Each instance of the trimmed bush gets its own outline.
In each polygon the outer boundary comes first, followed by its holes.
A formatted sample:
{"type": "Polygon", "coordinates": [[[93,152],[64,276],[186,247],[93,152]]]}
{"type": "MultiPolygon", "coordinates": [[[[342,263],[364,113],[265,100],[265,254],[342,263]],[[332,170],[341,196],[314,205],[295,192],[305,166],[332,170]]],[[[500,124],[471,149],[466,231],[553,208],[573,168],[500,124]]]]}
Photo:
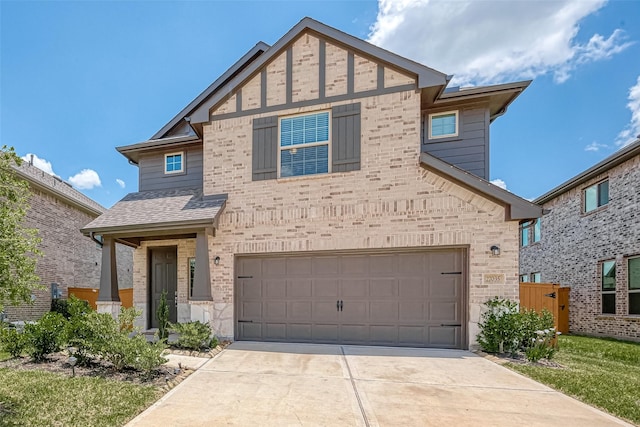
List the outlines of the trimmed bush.
{"type": "Polygon", "coordinates": [[[25,334],[15,328],[6,327],[0,326],[0,349],[8,353],[13,357],[17,357],[21,356],[24,351],[27,344],[25,334]]]}
{"type": "Polygon", "coordinates": [[[41,361],[49,354],[59,351],[63,342],[63,333],[66,321],[62,314],[54,312],[49,312],[44,314],[38,322],[31,324],[25,324],[25,334],[28,354],[36,361],[41,361]]]}
{"type": "Polygon", "coordinates": [[[208,324],[202,323],[198,321],[192,321],[192,322],[172,324],[170,326],[170,330],[178,334],[176,345],[181,348],[196,350],[207,347],[211,344],[211,330],[208,324]]]}

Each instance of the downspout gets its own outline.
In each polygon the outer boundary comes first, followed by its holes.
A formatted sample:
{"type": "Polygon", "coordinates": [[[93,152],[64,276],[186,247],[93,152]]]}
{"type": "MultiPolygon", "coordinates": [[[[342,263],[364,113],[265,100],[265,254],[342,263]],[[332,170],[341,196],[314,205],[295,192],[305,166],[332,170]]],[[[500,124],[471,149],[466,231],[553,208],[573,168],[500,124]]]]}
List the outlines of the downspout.
{"type": "Polygon", "coordinates": [[[95,234],[94,232],[90,232],[89,234],[91,239],[98,244],[101,248],[103,247],[103,243],[99,240],[95,238],[95,234]]]}

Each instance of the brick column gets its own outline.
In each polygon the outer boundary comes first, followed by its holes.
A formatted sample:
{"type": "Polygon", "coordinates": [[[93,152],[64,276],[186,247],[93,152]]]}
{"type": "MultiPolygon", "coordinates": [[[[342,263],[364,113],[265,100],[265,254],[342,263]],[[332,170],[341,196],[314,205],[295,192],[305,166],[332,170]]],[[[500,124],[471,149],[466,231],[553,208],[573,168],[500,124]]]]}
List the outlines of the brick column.
{"type": "Polygon", "coordinates": [[[197,233],[196,240],[196,255],[194,281],[193,291],[191,299],[193,301],[212,301],[211,291],[210,268],[209,259],[208,240],[206,232],[202,231],[197,233]]]}

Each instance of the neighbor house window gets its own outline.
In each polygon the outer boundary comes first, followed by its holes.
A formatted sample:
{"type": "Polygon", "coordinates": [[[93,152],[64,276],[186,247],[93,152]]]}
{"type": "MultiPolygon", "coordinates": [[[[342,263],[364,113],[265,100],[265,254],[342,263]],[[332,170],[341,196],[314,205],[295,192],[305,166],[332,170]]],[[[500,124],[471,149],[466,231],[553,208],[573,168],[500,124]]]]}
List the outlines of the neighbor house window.
{"type": "Polygon", "coordinates": [[[529,276],[528,274],[524,274],[519,276],[521,277],[519,278],[521,283],[529,282],[529,276]]]}
{"type": "Polygon", "coordinates": [[[320,113],[294,116],[280,119],[280,154],[279,158],[280,166],[280,177],[286,177],[330,173],[329,167],[330,135],[329,120],[330,122],[329,111],[320,113]]]}
{"type": "Polygon", "coordinates": [[[589,212],[607,204],[609,200],[609,188],[608,179],[597,184],[593,185],[589,187],[584,190],[584,213],[589,212]]]}
{"type": "Polygon", "coordinates": [[[182,152],[178,153],[173,153],[165,154],[165,168],[164,170],[165,174],[169,174],[178,173],[184,172],[184,157],[182,152]]]}
{"type": "Polygon", "coordinates": [[[640,257],[635,258],[628,259],[628,277],[629,299],[629,314],[640,315],[640,257]]]}
{"type": "Polygon", "coordinates": [[[429,139],[433,139],[440,138],[458,136],[458,111],[448,111],[448,112],[429,114],[429,139]]]}
{"type": "Polygon", "coordinates": [[[196,259],[194,258],[190,258],[188,259],[189,267],[189,296],[191,297],[193,296],[193,292],[195,273],[195,265],[196,259]]]}
{"type": "Polygon", "coordinates": [[[602,303],[602,314],[615,314],[616,310],[615,311],[616,300],[615,296],[616,286],[616,271],[615,260],[601,262],[601,281],[602,303]]]}
{"type": "Polygon", "coordinates": [[[535,244],[535,242],[539,242],[541,238],[541,218],[537,218],[534,223],[532,240],[535,244]]]}
{"type": "Polygon", "coordinates": [[[529,229],[531,222],[524,222],[520,227],[520,243],[522,247],[525,247],[529,245],[529,229]]]}
{"type": "Polygon", "coordinates": [[[541,283],[541,273],[539,272],[533,272],[535,273],[531,273],[531,282],[537,283],[541,283]]]}

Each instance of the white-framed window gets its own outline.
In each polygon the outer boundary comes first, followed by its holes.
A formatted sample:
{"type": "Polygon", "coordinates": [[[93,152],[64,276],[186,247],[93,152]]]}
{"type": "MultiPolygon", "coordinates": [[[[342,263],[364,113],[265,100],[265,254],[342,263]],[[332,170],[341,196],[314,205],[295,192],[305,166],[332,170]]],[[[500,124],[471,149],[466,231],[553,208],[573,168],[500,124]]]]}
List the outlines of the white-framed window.
{"type": "Polygon", "coordinates": [[[520,227],[520,245],[521,247],[525,247],[529,245],[529,229],[531,224],[530,220],[526,222],[522,223],[520,227]]]}
{"type": "Polygon", "coordinates": [[[181,173],[185,171],[184,164],[184,152],[175,152],[173,153],[168,153],[164,155],[164,173],[167,174],[181,173]]]}
{"type": "Polygon", "coordinates": [[[628,296],[629,306],[628,313],[631,315],[640,315],[640,257],[633,258],[629,258],[627,262],[628,268],[628,290],[629,294],[628,296]]]}
{"type": "Polygon", "coordinates": [[[533,272],[535,273],[531,273],[531,282],[537,283],[541,283],[541,273],[539,272],[533,272]]]}
{"type": "Polygon", "coordinates": [[[584,212],[587,213],[592,211],[600,207],[608,204],[609,200],[609,183],[607,179],[584,189],[583,194],[583,201],[584,199],[583,208],[584,212]]]}
{"type": "Polygon", "coordinates": [[[615,314],[616,310],[616,265],[615,260],[602,261],[600,270],[601,282],[602,306],[602,314],[615,314]]]}
{"type": "Polygon", "coordinates": [[[457,110],[444,112],[429,114],[428,118],[429,122],[429,139],[433,139],[449,137],[454,137],[458,135],[458,131],[459,115],[457,110]]]}
{"type": "Polygon", "coordinates": [[[330,149],[330,111],[323,111],[314,113],[283,117],[279,119],[279,145],[278,168],[280,177],[289,177],[330,173],[330,149]]]}
{"type": "Polygon", "coordinates": [[[537,218],[534,223],[533,227],[532,240],[533,243],[539,242],[541,238],[541,218],[537,218]]]}

